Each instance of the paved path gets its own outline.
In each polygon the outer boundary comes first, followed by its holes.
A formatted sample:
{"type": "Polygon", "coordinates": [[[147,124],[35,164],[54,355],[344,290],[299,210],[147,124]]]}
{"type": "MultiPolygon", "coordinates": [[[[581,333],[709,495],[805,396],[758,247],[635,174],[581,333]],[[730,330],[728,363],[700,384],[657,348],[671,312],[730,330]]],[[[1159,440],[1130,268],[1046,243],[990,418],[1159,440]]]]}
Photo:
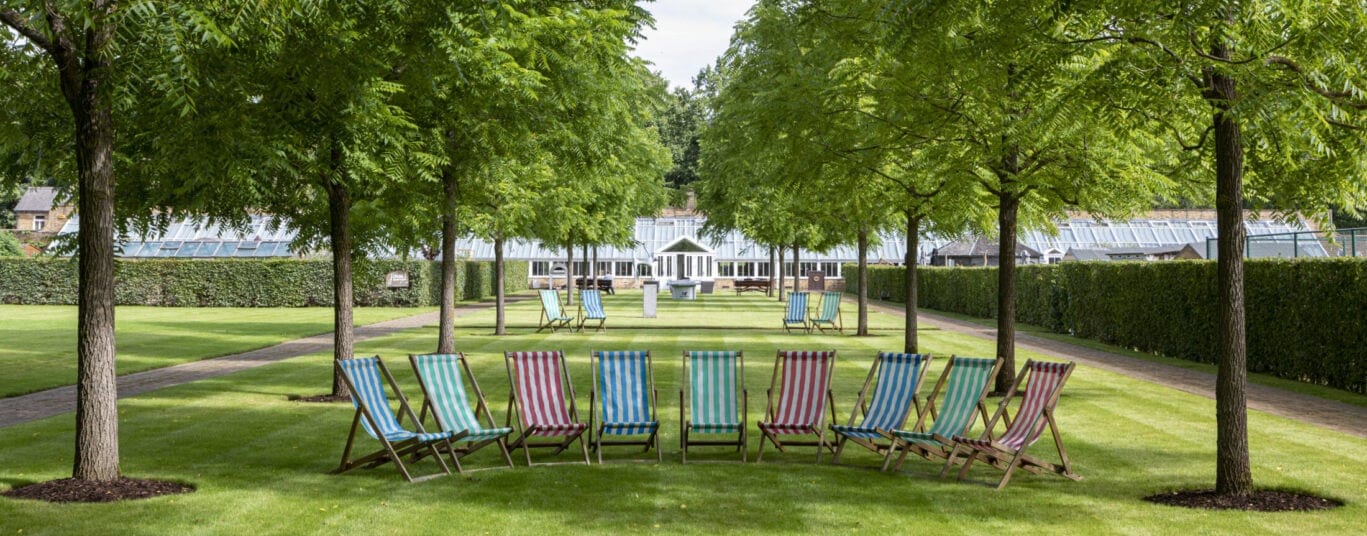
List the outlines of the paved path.
{"type": "MultiPolygon", "coordinates": [[[[1065,360],[1070,360],[1213,399],[1215,387],[1215,375],[1170,365],[1143,360],[1017,332],[1017,347],[1065,360]]],[[[1367,437],[1367,408],[1248,382],[1247,401],[1250,408],[1320,426],[1361,437],[1367,437]]],[[[973,322],[920,312],[917,319],[921,324],[987,339],[995,340],[997,330],[973,322]]],[[[901,317],[905,314],[900,307],[871,302],[871,306],[883,312],[901,317]]]]}
{"type": "MultiPolygon", "coordinates": [[[[257,350],[124,375],[118,377],[118,398],[124,398],[168,387],[245,370],[296,357],[330,351],[333,345],[332,332],[290,341],[257,350]]],[[[76,411],[76,387],[71,385],[8,398],[0,398],[0,428],[76,411]]],[[[356,327],[355,338],[357,342],[438,323],[439,313],[434,311],[427,313],[356,327]]],[[[492,307],[493,303],[479,303],[456,308],[457,316],[492,307]]],[[[506,300],[509,304],[531,298],[522,296],[511,296],[506,300]]]]}

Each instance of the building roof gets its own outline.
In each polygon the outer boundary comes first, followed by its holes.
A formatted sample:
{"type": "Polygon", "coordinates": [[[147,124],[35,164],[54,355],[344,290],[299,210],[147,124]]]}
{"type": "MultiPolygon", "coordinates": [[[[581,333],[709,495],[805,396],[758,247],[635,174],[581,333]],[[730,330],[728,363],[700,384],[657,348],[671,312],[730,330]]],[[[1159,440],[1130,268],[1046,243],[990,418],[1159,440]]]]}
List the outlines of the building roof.
{"type": "Polygon", "coordinates": [[[14,212],[48,212],[52,210],[57,194],[57,189],[53,187],[29,187],[17,202],[14,208],[14,212]]]}
{"type": "Polygon", "coordinates": [[[1104,250],[1070,248],[1064,256],[1077,261],[1107,261],[1111,259],[1104,250]]]}
{"type": "MultiPolygon", "coordinates": [[[[998,256],[999,244],[984,237],[974,238],[954,241],[935,249],[932,255],[943,257],[985,257],[994,258],[998,256]]],[[[1017,256],[1032,257],[1044,257],[1039,251],[1017,241],[1016,250],[1017,256]]]]}

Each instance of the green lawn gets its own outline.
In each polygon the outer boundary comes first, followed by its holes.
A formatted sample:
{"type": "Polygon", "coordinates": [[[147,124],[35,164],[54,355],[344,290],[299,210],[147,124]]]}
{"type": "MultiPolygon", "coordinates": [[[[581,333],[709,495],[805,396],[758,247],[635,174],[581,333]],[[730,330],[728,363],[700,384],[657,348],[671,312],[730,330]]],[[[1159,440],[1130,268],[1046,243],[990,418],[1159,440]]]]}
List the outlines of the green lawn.
{"type": "MultiPolygon", "coordinates": [[[[332,309],[320,307],[301,308],[179,308],[123,306],[116,311],[117,369],[120,375],[257,349],[289,340],[332,331],[332,309]]],[[[0,369],[6,371],[0,384],[0,398],[76,383],[76,339],[77,309],[73,306],[44,306],[0,305],[0,369]]],[[[358,326],[434,310],[430,308],[357,308],[354,315],[358,326]]]]}
{"type": "MultiPolygon", "coordinates": [[[[878,460],[867,452],[846,451],[851,467],[814,466],[811,449],[767,458],[765,464],[677,464],[679,352],[686,348],[738,348],[746,350],[751,422],[762,413],[775,348],[836,348],[841,352],[833,387],[844,420],[876,350],[900,347],[899,318],[873,312],[874,337],[784,335],[778,326],[783,306],[760,296],[711,295],[693,303],[663,302],[659,319],[639,319],[639,294],[627,293],[607,299],[610,331],[605,334],[531,334],[539,304],[527,301],[511,307],[512,337],[491,337],[492,310],[459,319],[456,334],[499,418],[503,417],[508,387],[501,352],[506,349],[563,349],[569,353],[583,418],[587,419],[588,349],[646,348],[654,351],[666,463],[490,469],[410,486],[390,466],[331,477],[352,415],[349,405],[309,405],[286,401],[288,394],[316,393],[329,383],[330,357],[319,354],[121,401],[123,470],[129,475],[183,480],[199,487],[193,494],[117,504],[59,505],[0,499],[0,534],[83,533],[177,534],[302,533],[562,533],[644,532],[691,533],[901,532],[960,534],[1000,531],[1023,533],[1356,533],[1367,519],[1367,441],[1254,411],[1249,418],[1255,479],[1262,485],[1313,491],[1346,501],[1348,506],[1329,512],[1271,514],[1185,510],[1143,503],[1140,497],[1167,489],[1210,486],[1214,472],[1214,402],[1090,367],[1079,367],[1063,394],[1058,416],[1081,482],[1022,473],[1001,493],[983,484],[997,475],[989,467],[974,468],[972,484],[932,478],[940,466],[912,460],[902,475],[872,471],[878,460]]],[[[0,430],[0,489],[69,474],[72,422],[70,415],[0,430]]],[[[402,356],[435,347],[435,328],[428,327],[359,344],[361,351],[384,355],[411,397],[418,392],[402,356]]],[[[927,329],[921,339],[925,349],[938,355],[992,353],[992,341],[927,329]]],[[[472,457],[466,467],[493,467],[499,455],[488,449],[472,457]]],[[[620,447],[607,451],[610,461],[642,456],[636,448],[620,447]]],[[[734,460],[734,453],[719,448],[713,455],[690,454],[693,459],[734,460]]],[[[417,465],[421,472],[436,467],[429,460],[417,465]]]]}

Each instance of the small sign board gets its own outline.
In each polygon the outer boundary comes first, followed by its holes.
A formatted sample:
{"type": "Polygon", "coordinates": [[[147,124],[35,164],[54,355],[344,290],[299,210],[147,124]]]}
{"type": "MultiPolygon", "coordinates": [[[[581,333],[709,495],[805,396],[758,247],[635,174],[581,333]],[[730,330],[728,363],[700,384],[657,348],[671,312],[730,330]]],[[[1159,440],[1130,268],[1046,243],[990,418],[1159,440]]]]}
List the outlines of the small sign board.
{"type": "Polygon", "coordinates": [[[386,276],[386,287],[392,289],[409,288],[410,284],[409,275],[406,271],[399,270],[389,272],[386,276]]]}
{"type": "Polygon", "coordinates": [[[807,271],[807,289],[810,291],[824,291],[826,286],[824,271],[812,270],[807,271]]]}

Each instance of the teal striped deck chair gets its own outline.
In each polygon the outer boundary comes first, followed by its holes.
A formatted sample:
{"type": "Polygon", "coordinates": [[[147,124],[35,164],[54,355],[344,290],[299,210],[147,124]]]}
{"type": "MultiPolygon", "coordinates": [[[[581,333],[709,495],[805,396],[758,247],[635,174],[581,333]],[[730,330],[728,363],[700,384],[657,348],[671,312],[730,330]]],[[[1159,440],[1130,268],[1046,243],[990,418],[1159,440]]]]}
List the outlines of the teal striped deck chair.
{"type": "Polygon", "coordinates": [[[450,440],[462,438],[462,434],[450,432],[427,433],[393,378],[378,356],[340,360],[335,362],[335,368],[352,395],[355,412],[339,467],[331,473],[337,474],[362,466],[372,468],[391,461],[408,482],[416,482],[450,474],[450,470],[437,449],[440,444],[450,449],[450,440]],[[402,458],[416,455],[427,450],[439,463],[443,472],[414,478],[403,463],[402,458]],[[373,453],[355,459],[351,458],[358,427],[363,427],[366,433],[381,442],[383,448],[373,453]],[[414,421],[417,433],[403,429],[400,416],[396,416],[383,387],[386,381],[397,397],[402,413],[414,421]]]}
{"type": "Polygon", "coordinates": [[[823,333],[827,328],[834,329],[839,332],[843,333],[843,319],[841,313],[840,305],[842,296],[842,292],[823,292],[818,315],[810,317],[810,325],[815,328],[820,329],[823,333]]]}
{"type": "Polygon", "coordinates": [[[742,463],[748,461],[747,442],[748,392],[744,387],[744,360],[742,351],[684,351],[683,356],[683,374],[685,381],[680,393],[681,462],[687,463],[688,446],[692,445],[709,446],[735,446],[742,455],[742,463]],[[736,434],[736,439],[693,439],[692,434],[736,434]]]}
{"type": "Polygon", "coordinates": [[[793,325],[801,325],[804,332],[810,333],[812,328],[809,323],[808,308],[808,292],[790,292],[787,311],[783,320],[783,325],[785,332],[790,333],[793,325]]]}
{"type": "Polygon", "coordinates": [[[966,434],[979,413],[986,423],[988,416],[984,400],[1002,363],[1002,359],[958,357],[952,356],[919,414],[913,427],[891,431],[892,446],[888,449],[883,468],[887,470],[894,455],[900,448],[901,454],[893,469],[900,470],[908,454],[913,453],[929,460],[948,457],[952,451],[955,443],[953,437],[966,434]],[[924,429],[927,414],[935,420],[929,429],[924,429]],[[936,401],[942,392],[944,397],[937,410],[936,401]]]}
{"type": "Polygon", "coordinates": [[[642,445],[647,453],[653,446],[657,454],[657,462],[662,460],[659,444],[659,423],[656,413],[657,392],[654,387],[652,361],[649,351],[590,351],[591,366],[595,380],[591,386],[590,399],[591,428],[597,419],[593,448],[597,451],[598,463],[603,464],[603,445],[642,445]],[[604,441],[603,436],[633,436],[648,435],[645,439],[624,439],[604,441]],[[595,405],[601,406],[601,412],[594,412],[595,405]]]}
{"type": "Polygon", "coordinates": [[[539,290],[542,306],[542,314],[539,322],[537,331],[538,333],[548,328],[554,333],[557,329],[564,327],[570,324],[574,321],[573,317],[565,316],[561,308],[561,304],[556,290],[539,290]]]}
{"type": "Polygon", "coordinates": [[[929,354],[879,352],[859,393],[855,407],[847,423],[843,425],[833,424],[829,427],[837,436],[837,446],[831,463],[838,463],[847,442],[852,442],[880,454],[885,454],[891,445],[879,443],[879,439],[891,438],[891,432],[903,428],[914,407],[920,413],[921,403],[918,393],[932,358],[929,354]],[[874,386],[871,400],[868,396],[870,386],[874,386]],[[856,419],[862,414],[863,420],[856,426],[856,419]]]}
{"type": "Polygon", "coordinates": [[[424,395],[424,401],[419,414],[419,422],[424,422],[430,411],[441,431],[464,434],[460,441],[453,441],[452,457],[458,472],[463,472],[460,459],[487,445],[494,444],[498,445],[508,466],[513,465],[507,446],[506,438],[513,428],[495,426],[488,405],[463,353],[450,354],[435,354],[409,355],[409,359],[424,395]],[[465,383],[467,379],[475,395],[476,405],[472,410],[465,383]],[[482,415],[487,425],[481,422],[478,415],[482,415]]]}
{"type": "Polygon", "coordinates": [[[582,290],[580,303],[579,322],[578,329],[582,331],[586,322],[593,320],[597,320],[598,324],[595,331],[606,331],[604,326],[606,317],[602,303],[600,290],[582,290]]]}

